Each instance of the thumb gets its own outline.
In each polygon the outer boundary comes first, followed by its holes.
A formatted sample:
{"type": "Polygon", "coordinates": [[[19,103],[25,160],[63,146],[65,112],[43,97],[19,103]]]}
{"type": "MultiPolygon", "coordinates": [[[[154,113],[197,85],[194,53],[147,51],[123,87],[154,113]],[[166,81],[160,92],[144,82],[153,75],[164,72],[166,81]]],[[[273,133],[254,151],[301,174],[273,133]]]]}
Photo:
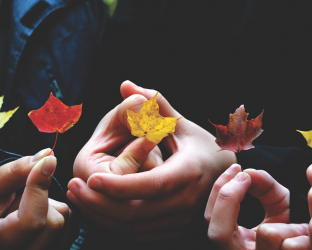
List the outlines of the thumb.
{"type": "Polygon", "coordinates": [[[23,193],[18,213],[19,218],[24,218],[29,221],[37,221],[39,217],[39,219],[45,220],[47,215],[48,207],[48,189],[50,185],[52,177],[56,167],[56,158],[53,156],[47,156],[40,160],[34,167],[31,171],[28,177],[26,182],[26,186],[23,193]]]}
{"type": "Polygon", "coordinates": [[[125,148],[121,154],[110,163],[110,169],[114,174],[123,175],[132,173],[136,173],[141,166],[142,166],[144,162],[148,157],[149,154],[157,144],[154,143],[148,140],[144,137],[141,137],[136,139],[125,148]]]}

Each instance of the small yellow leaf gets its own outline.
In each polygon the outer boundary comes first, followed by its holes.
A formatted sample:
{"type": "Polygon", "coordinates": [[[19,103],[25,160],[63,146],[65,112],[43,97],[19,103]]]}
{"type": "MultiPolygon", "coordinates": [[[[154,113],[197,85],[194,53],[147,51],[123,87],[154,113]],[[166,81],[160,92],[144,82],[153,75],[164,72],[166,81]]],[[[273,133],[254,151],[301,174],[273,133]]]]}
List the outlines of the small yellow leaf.
{"type": "Polygon", "coordinates": [[[0,99],[0,111],[3,103],[4,96],[1,96],[0,99]]]}
{"type": "Polygon", "coordinates": [[[158,91],[155,96],[151,99],[143,103],[143,106],[139,112],[135,113],[127,109],[128,122],[131,128],[131,134],[135,136],[140,137],[146,136],[148,140],[157,144],[165,137],[170,133],[174,133],[176,124],[178,120],[182,118],[182,117],[179,118],[163,117],[159,114],[159,107],[156,101],[157,95],[158,91]]]}
{"type": "Polygon", "coordinates": [[[312,148],[312,130],[310,131],[305,131],[295,130],[301,133],[303,135],[307,142],[307,145],[312,148]]]}
{"type": "MultiPolygon", "coordinates": [[[[18,107],[13,110],[11,110],[7,112],[0,112],[0,130],[4,125],[11,117],[16,111],[19,107],[18,107]]],[[[1,96],[0,99],[0,109],[1,109],[3,102],[4,96],[1,96]]]]}

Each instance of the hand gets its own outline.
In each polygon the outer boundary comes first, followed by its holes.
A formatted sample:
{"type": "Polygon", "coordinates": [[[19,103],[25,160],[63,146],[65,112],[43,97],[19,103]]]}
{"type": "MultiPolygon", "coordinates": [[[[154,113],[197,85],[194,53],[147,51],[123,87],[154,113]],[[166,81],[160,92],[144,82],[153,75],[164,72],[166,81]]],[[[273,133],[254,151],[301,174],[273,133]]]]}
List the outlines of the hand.
{"type": "MultiPolygon", "coordinates": [[[[309,246],[312,247],[312,219],[311,219],[309,223],[309,238],[308,240],[306,236],[304,240],[306,242],[308,241],[307,245],[309,242],[309,246]]],[[[312,188],[311,187],[308,194],[308,198],[309,210],[311,218],[312,218],[312,188]]],[[[312,187],[312,165],[310,165],[307,170],[307,177],[310,184],[312,187]]]]}
{"type": "Polygon", "coordinates": [[[267,173],[261,170],[247,169],[242,173],[239,165],[234,164],[220,176],[213,186],[207,205],[205,213],[205,220],[209,223],[208,236],[212,242],[214,242],[219,249],[230,250],[263,250],[267,249],[274,250],[288,250],[292,249],[295,250],[308,249],[310,248],[299,248],[303,236],[308,234],[308,228],[306,224],[288,224],[290,215],[289,210],[289,190],[284,187],[277,182],[267,173]],[[265,219],[259,226],[250,230],[237,225],[237,220],[240,204],[247,192],[260,200],[265,210],[265,219]]]}
{"type": "MultiPolygon", "coordinates": [[[[137,167],[131,168],[132,163],[128,164],[132,170],[125,175],[119,175],[124,171],[118,172],[112,169],[112,164],[106,162],[111,162],[117,159],[112,156],[116,150],[132,139],[127,121],[126,108],[138,112],[146,98],[150,99],[155,95],[156,91],[140,88],[128,81],[122,84],[121,91],[125,101],[105,116],[99,124],[91,138],[77,156],[74,166],[74,176],[80,178],[75,178],[69,182],[68,198],[88,217],[95,222],[112,229],[120,235],[132,239],[142,241],[152,241],[180,237],[195,215],[206,202],[208,197],[209,191],[217,177],[236,160],[235,154],[227,151],[221,151],[215,142],[215,138],[209,133],[195,124],[183,118],[178,121],[175,133],[163,139],[163,143],[171,154],[170,158],[164,162],[160,160],[146,170],[135,174],[137,167]]],[[[160,107],[160,112],[162,116],[181,117],[179,113],[173,109],[162,95],[158,93],[157,100],[160,107]]],[[[125,165],[120,169],[126,169],[125,165]]]]}
{"type": "Polygon", "coordinates": [[[61,246],[59,236],[68,234],[69,220],[71,216],[71,212],[66,204],[61,203],[48,198],[48,190],[56,165],[56,157],[46,155],[52,150],[46,149],[41,151],[33,157],[28,156],[6,164],[0,167],[0,249],[29,249],[33,250],[42,249],[51,249],[47,246],[55,245],[52,241],[56,241],[59,249],[61,246]],[[17,195],[17,190],[26,187],[21,195],[17,195]]]}

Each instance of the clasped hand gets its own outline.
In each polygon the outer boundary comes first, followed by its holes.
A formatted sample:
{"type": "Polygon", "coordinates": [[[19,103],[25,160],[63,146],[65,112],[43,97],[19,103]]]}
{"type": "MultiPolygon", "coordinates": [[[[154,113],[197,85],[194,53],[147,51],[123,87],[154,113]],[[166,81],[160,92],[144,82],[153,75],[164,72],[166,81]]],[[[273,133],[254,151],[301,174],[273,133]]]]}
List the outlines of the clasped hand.
{"type": "MultiPolygon", "coordinates": [[[[114,231],[122,237],[142,241],[153,241],[180,237],[194,217],[197,212],[203,213],[210,189],[219,175],[236,160],[234,153],[224,151],[218,152],[219,148],[215,143],[215,138],[205,130],[184,118],[179,120],[174,134],[164,138],[162,142],[171,155],[167,160],[163,161],[159,147],[143,138],[134,139],[130,132],[130,128],[127,121],[126,108],[138,113],[144,101],[153,97],[157,91],[140,88],[127,80],[121,86],[121,93],[125,100],[103,118],[90,139],[77,156],[74,166],[74,178],[69,183],[67,196],[89,219],[114,231]]],[[[159,92],[157,99],[161,116],[182,117],[179,113],[171,107],[167,100],[159,92]]]]}

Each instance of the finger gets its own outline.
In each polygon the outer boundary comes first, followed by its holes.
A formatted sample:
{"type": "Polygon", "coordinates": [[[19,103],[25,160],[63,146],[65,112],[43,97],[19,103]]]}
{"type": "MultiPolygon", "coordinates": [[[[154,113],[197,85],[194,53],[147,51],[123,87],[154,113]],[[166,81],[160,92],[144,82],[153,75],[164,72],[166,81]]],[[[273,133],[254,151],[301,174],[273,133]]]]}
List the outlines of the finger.
{"type": "Polygon", "coordinates": [[[312,165],[310,165],[307,170],[307,177],[310,184],[312,187],[312,165]]]}
{"type": "Polygon", "coordinates": [[[12,202],[10,206],[7,211],[6,211],[4,215],[5,215],[4,217],[9,214],[13,212],[14,211],[18,210],[19,205],[22,197],[22,194],[18,194],[12,202]]]}
{"type": "Polygon", "coordinates": [[[62,216],[67,218],[69,215],[70,210],[67,204],[62,202],[57,201],[53,199],[49,198],[48,201],[49,201],[49,205],[50,205],[59,212],[62,216]]]}
{"type": "Polygon", "coordinates": [[[78,154],[74,163],[74,176],[86,180],[94,173],[101,172],[105,172],[110,173],[110,162],[116,158],[112,156],[119,149],[125,145],[134,138],[131,134],[130,126],[127,121],[126,109],[130,110],[134,112],[139,112],[145,100],[147,99],[142,96],[136,95],[129,97],[111,111],[101,120],[91,138],[78,154]]]}
{"type": "Polygon", "coordinates": [[[24,247],[34,239],[37,233],[45,227],[47,222],[48,204],[48,190],[56,165],[56,158],[53,156],[47,156],[39,161],[32,169],[27,179],[23,195],[20,203],[19,210],[11,213],[3,219],[0,220],[0,227],[1,237],[4,245],[9,246],[13,244],[20,245],[24,247]]]}
{"type": "Polygon", "coordinates": [[[18,213],[19,218],[25,222],[31,223],[34,221],[40,223],[41,219],[45,223],[48,210],[48,189],[50,185],[52,177],[56,167],[56,158],[53,156],[47,156],[39,161],[34,167],[29,175],[27,179],[26,184],[19,208],[18,213]]]}
{"type": "Polygon", "coordinates": [[[159,148],[160,147],[155,147],[149,154],[147,158],[143,163],[139,169],[139,172],[148,171],[158,166],[162,165],[164,161],[163,162],[162,154],[159,148]]]}
{"type": "Polygon", "coordinates": [[[102,225],[113,230],[121,232],[129,232],[131,229],[129,223],[126,223],[106,215],[102,213],[97,212],[91,209],[85,205],[69,190],[68,190],[66,196],[67,194],[67,197],[82,213],[85,216],[89,219],[97,224],[102,225]]]}
{"type": "Polygon", "coordinates": [[[181,221],[188,221],[199,206],[203,203],[195,198],[191,199],[186,199],[186,195],[183,191],[177,195],[174,194],[169,196],[146,200],[118,200],[101,194],[89,188],[83,180],[74,177],[69,183],[68,188],[75,197],[70,201],[76,204],[77,200],[86,207],[90,211],[104,215],[126,223],[133,222],[140,222],[160,219],[167,216],[169,214],[178,214],[178,212],[184,214],[180,216],[181,221]]]}
{"type": "MultiPolygon", "coordinates": [[[[142,95],[148,99],[149,100],[153,97],[154,97],[157,92],[158,91],[143,88],[138,86],[130,81],[126,81],[122,83],[120,88],[121,94],[122,95],[124,99],[128,98],[129,96],[137,94],[142,95]]],[[[157,99],[157,104],[158,102],[160,108],[160,112],[163,116],[176,117],[181,117],[181,115],[175,110],[172,107],[166,99],[159,93],[158,92],[157,99]]]]}
{"type": "Polygon", "coordinates": [[[141,167],[151,151],[157,144],[151,142],[145,138],[144,137],[142,138],[138,138],[125,148],[123,152],[115,159],[111,162],[110,167],[111,172],[115,174],[123,175],[132,173],[136,173],[140,167],[141,167]]]}
{"type": "Polygon", "coordinates": [[[15,193],[11,194],[0,197],[0,217],[2,217],[6,212],[9,208],[14,200],[16,196],[16,193],[14,192],[15,193]]]}
{"type": "Polygon", "coordinates": [[[308,201],[309,209],[310,217],[312,217],[312,187],[311,187],[308,193],[308,201]]]}
{"type": "Polygon", "coordinates": [[[11,194],[17,190],[25,186],[25,183],[29,173],[36,163],[45,156],[52,150],[48,148],[40,151],[33,156],[26,156],[14,161],[8,163],[0,167],[0,196],[11,194]]]}
{"type": "Polygon", "coordinates": [[[118,233],[125,233],[135,235],[139,235],[143,233],[159,232],[165,229],[169,230],[173,230],[177,228],[185,228],[191,222],[191,218],[183,219],[187,217],[183,214],[175,212],[161,217],[157,217],[157,219],[151,219],[140,221],[134,221],[130,220],[126,221],[120,220],[111,216],[104,214],[101,212],[93,210],[93,206],[88,207],[69,191],[68,191],[67,195],[70,200],[75,199],[74,203],[83,214],[89,219],[94,222],[112,230],[118,233]]]}
{"type": "Polygon", "coordinates": [[[225,246],[232,245],[234,235],[234,231],[237,230],[237,220],[240,207],[240,203],[244,198],[251,184],[251,180],[249,175],[243,172],[240,172],[230,181],[223,186],[220,190],[217,197],[212,213],[208,231],[208,237],[214,242],[225,246]]]}
{"type": "Polygon", "coordinates": [[[309,223],[308,230],[309,228],[309,236],[310,246],[312,249],[312,218],[309,223]]]}
{"type": "Polygon", "coordinates": [[[56,245],[60,245],[62,237],[61,232],[62,232],[65,225],[65,218],[51,205],[49,205],[46,225],[42,231],[40,233],[36,239],[28,248],[30,250],[38,250],[45,249],[52,244],[55,246],[56,245]],[[58,244],[55,244],[55,240],[56,242],[58,244]]]}
{"type": "Polygon", "coordinates": [[[215,204],[215,202],[218,196],[218,194],[223,185],[224,185],[228,182],[233,178],[235,177],[237,173],[241,171],[241,169],[240,165],[236,164],[233,164],[220,176],[214,184],[209,197],[207,205],[205,211],[204,216],[206,221],[209,223],[211,219],[212,211],[213,213],[213,208],[215,204]]]}
{"type": "Polygon", "coordinates": [[[190,158],[185,159],[176,154],[171,157],[159,168],[155,168],[150,171],[131,174],[121,176],[112,174],[102,173],[94,173],[88,180],[88,186],[92,189],[106,195],[120,199],[150,199],[157,196],[161,196],[164,194],[168,195],[174,191],[179,189],[189,182],[192,177],[192,172],[181,171],[180,166],[191,166],[194,164],[190,158]]]}
{"type": "MultiPolygon", "coordinates": [[[[192,129],[192,123],[183,117],[176,125],[174,136],[168,136],[164,138],[162,142],[169,152],[173,153],[176,147],[176,142],[173,137],[179,138],[183,138],[195,132],[192,129]]],[[[154,90],[147,89],[140,87],[129,81],[126,81],[121,84],[120,90],[123,98],[127,98],[130,96],[138,94],[144,96],[149,100],[154,97],[157,92],[154,90]]],[[[157,98],[157,102],[159,106],[159,111],[162,116],[167,117],[182,117],[180,113],[178,113],[162,95],[158,92],[157,98]]]]}
{"type": "Polygon", "coordinates": [[[292,238],[285,239],[282,244],[281,250],[310,250],[310,248],[309,237],[304,235],[305,236],[300,236],[292,238]]]}
{"type": "MultiPolygon", "coordinates": [[[[155,146],[148,155],[147,159],[141,165],[141,166],[138,171],[141,172],[150,170],[159,165],[163,164],[162,154],[158,146],[155,146]]],[[[117,157],[125,150],[125,148],[129,146],[129,144],[133,142],[134,141],[131,141],[123,147],[119,149],[115,152],[114,156],[117,157]]]]}
{"type": "Polygon", "coordinates": [[[308,228],[307,224],[294,224],[274,223],[266,223],[259,225],[256,236],[256,249],[259,250],[279,250],[281,247],[284,240],[288,238],[291,238],[303,235],[308,235],[308,228]]]}
{"type": "Polygon", "coordinates": [[[249,193],[258,199],[259,199],[263,206],[266,214],[265,223],[281,222],[288,223],[289,221],[289,190],[280,184],[270,175],[266,172],[262,170],[247,169],[243,171],[250,175],[252,182],[249,193]]]}

